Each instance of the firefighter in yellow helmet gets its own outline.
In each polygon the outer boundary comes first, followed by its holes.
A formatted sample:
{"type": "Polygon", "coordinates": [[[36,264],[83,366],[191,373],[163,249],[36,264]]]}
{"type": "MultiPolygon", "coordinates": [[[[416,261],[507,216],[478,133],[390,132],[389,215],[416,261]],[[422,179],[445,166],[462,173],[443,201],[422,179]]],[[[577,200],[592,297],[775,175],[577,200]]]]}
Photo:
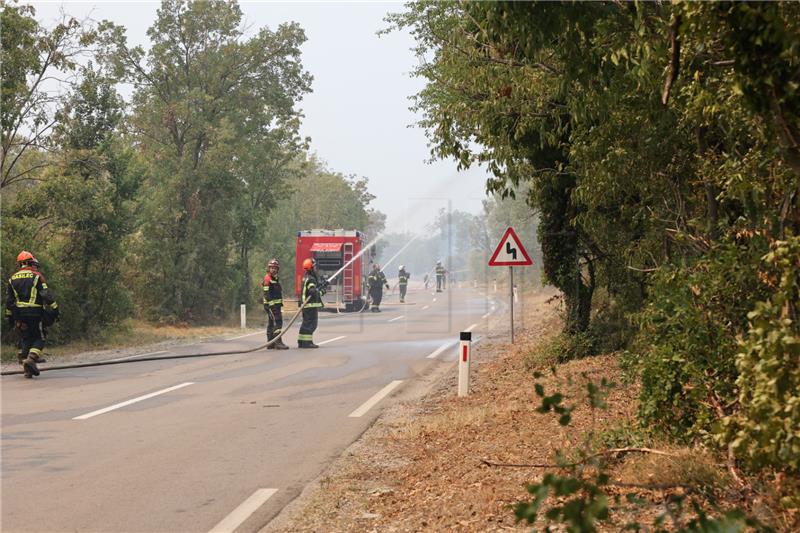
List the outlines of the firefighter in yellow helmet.
{"type": "Polygon", "coordinates": [[[38,269],[39,263],[31,253],[23,250],[17,257],[18,269],[8,281],[7,287],[5,315],[7,319],[18,335],[18,359],[24,370],[25,378],[31,378],[40,374],[37,364],[43,362],[42,353],[44,346],[44,327],[51,324],[58,319],[59,310],[54,296],[48,287],[45,279],[38,269]]]}
{"type": "MultiPolygon", "coordinates": [[[[279,271],[279,262],[275,259],[271,259],[268,264],[268,271],[263,280],[262,286],[263,292],[263,305],[268,318],[267,330],[266,331],[268,342],[281,334],[283,325],[282,310],[282,288],[278,279],[279,271]]],[[[267,348],[272,349],[284,350],[289,348],[280,338],[267,348]]]]}
{"type": "Polygon", "coordinates": [[[301,284],[301,306],[305,301],[305,306],[302,312],[302,320],[298,336],[298,348],[318,348],[319,346],[313,343],[312,336],[318,325],[318,312],[323,307],[322,298],[327,284],[325,280],[320,281],[315,268],[315,260],[308,258],[303,261],[303,268],[305,271],[301,284]]]}

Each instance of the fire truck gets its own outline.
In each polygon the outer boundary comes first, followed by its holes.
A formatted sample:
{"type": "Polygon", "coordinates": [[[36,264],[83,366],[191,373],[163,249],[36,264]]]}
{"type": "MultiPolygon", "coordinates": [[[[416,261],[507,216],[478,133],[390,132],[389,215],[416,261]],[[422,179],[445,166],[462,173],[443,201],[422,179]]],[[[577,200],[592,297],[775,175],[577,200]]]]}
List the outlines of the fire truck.
{"type": "Polygon", "coordinates": [[[332,280],[330,288],[323,297],[323,302],[326,308],[348,311],[361,311],[366,304],[367,288],[366,278],[368,274],[370,261],[374,253],[374,248],[364,252],[367,243],[365,234],[357,230],[344,230],[312,229],[297,232],[295,292],[299,300],[302,286],[301,280],[304,274],[302,263],[307,258],[315,258],[318,275],[329,278],[347,265],[337,277],[332,280]]]}

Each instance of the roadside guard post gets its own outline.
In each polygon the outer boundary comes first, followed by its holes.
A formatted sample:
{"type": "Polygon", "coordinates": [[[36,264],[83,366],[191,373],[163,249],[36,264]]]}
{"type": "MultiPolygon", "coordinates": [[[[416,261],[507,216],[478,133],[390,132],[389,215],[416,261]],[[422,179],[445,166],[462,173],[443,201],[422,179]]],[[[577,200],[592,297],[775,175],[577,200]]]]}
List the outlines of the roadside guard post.
{"type": "Polygon", "coordinates": [[[240,323],[241,329],[246,329],[246,305],[241,303],[240,308],[240,323]]]}
{"type": "Polygon", "coordinates": [[[471,332],[462,331],[460,334],[459,357],[458,386],[458,397],[469,395],[469,379],[470,371],[471,349],[471,332]]]}
{"type": "Polygon", "coordinates": [[[531,266],[533,263],[516,233],[512,227],[508,227],[493,254],[489,262],[489,266],[509,266],[509,271],[510,321],[511,343],[514,343],[514,307],[516,292],[513,274],[513,266],[531,266]]]}

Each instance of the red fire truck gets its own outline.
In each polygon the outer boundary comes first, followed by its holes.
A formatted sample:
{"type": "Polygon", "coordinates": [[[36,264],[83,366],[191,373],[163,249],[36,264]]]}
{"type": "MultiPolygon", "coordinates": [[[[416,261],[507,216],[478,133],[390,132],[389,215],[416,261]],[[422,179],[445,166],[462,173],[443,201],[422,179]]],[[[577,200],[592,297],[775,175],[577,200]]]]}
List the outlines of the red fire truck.
{"type": "Polygon", "coordinates": [[[348,311],[360,311],[366,303],[367,288],[366,279],[374,248],[361,254],[355,261],[350,261],[364,250],[367,243],[364,233],[356,230],[343,230],[314,229],[297,232],[295,293],[300,298],[301,282],[304,273],[302,262],[309,257],[315,259],[318,274],[329,278],[350,262],[336,278],[332,280],[331,285],[323,299],[325,307],[348,311]]]}

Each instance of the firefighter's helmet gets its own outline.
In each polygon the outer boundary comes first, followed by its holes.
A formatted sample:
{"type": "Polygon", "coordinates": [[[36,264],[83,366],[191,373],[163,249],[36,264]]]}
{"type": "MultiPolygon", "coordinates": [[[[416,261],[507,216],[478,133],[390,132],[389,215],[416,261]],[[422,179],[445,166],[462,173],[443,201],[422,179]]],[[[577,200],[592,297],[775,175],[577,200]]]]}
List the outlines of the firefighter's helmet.
{"type": "Polygon", "coordinates": [[[399,270],[404,270],[405,268],[405,266],[404,265],[400,265],[399,268],[399,270]]]}
{"type": "Polygon", "coordinates": [[[304,270],[309,271],[313,269],[315,264],[315,263],[314,259],[310,258],[308,258],[303,261],[303,265],[302,265],[304,270]]]}
{"type": "Polygon", "coordinates": [[[23,250],[18,255],[16,259],[17,263],[27,263],[31,262],[38,263],[35,258],[30,252],[23,250]]]}
{"type": "Polygon", "coordinates": [[[274,267],[279,268],[279,263],[277,259],[273,258],[268,263],[268,268],[274,267]]]}

